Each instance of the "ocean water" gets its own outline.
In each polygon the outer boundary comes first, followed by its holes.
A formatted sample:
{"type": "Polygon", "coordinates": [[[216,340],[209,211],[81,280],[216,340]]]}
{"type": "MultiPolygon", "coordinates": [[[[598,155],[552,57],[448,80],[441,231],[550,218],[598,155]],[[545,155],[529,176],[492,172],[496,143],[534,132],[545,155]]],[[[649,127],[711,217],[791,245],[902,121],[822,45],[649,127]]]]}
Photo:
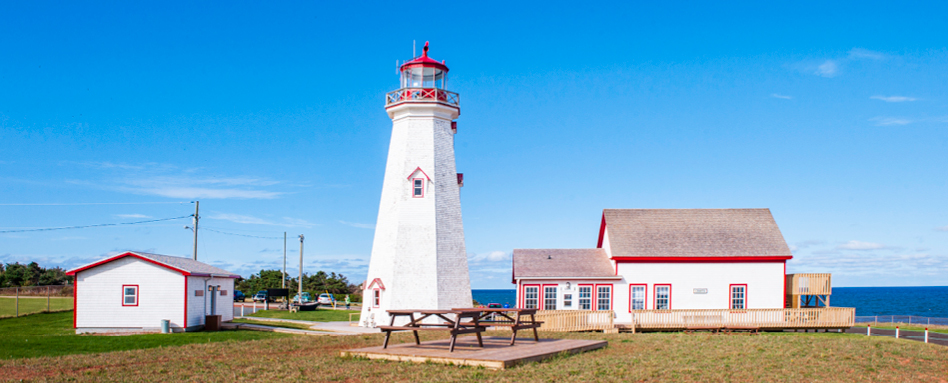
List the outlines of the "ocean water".
{"type": "MultiPolygon", "coordinates": [[[[830,300],[831,306],[840,307],[856,307],[856,316],[908,315],[930,317],[948,318],[948,285],[937,287],[834,287],[830,300]]],[[[489,290],[485,289],[472,289],[473,299],[482,304],[494,303],[507,304],[513,307],[516,301],[516,289],[489,290]]]]}

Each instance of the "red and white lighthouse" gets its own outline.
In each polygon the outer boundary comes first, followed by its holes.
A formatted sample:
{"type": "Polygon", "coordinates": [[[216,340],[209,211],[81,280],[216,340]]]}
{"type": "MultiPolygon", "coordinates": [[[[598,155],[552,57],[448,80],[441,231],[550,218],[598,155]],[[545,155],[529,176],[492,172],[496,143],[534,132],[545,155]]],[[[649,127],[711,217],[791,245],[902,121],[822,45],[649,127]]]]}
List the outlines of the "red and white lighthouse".
{"type": "Polygon", "coordinates": [[[459,195],[462,176],[456,172],[454,148],[455,120],[460,114],[458,94],[447,90],[449,70],[445,64],[429,57],[427,42],[421,55],[400,66],[400,88],[386,94],[386,111],[393,122],[393,126],[373,246],[364,293],[361,325],[368,327],[390,323],[386,310],[399,309],[446,309],[471,306],[472,302],[459,195]]]}

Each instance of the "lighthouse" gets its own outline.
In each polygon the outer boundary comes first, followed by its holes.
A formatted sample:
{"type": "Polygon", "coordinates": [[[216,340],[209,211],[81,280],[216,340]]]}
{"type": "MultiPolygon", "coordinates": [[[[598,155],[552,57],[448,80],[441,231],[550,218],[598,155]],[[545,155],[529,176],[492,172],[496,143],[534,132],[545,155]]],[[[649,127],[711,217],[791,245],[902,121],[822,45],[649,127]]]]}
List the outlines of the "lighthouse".
{"type": "Polygon", "coordinates": [[[386,310],[403,309],[447,309],[472,306],[472,301],[459,194],[464,178],[455,169],[454,137],[457,131],[455,120],[460,114],[458,94],[447,90],[449,69],[443,61],[436,61],[428,56],[429,47],[426,41],[422,55],[399,66],[400,88],[386,94],[385,108],[393,124],[373,245],[366,282],[363,286],[363,305],[360,323],[364,328],[390,324],[386,310]]]}

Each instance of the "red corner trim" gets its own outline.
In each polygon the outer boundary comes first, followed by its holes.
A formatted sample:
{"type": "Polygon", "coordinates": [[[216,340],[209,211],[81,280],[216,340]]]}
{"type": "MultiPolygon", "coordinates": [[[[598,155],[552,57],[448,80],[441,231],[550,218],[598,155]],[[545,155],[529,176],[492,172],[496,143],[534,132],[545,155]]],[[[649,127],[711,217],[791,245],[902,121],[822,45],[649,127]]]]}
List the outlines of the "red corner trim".
{"type": "Polygon", "coordinates": [[[381,290],[385,290],[386,289],[380,278],[375,278],[369,285],[365,290],[367,290],[372,289],[377,283],[381,290]]]}
{"type": "Polygon", "coordinates": [[[77,292],[78,278],[73,273],[74,277],[74,290],[73,319],[73,325],[74,329],[77,328],[77,292]]]}
{"type": "Polygon", "coordinates": [[[188,312],[188,276],[183,276],[184,280],[184,314],[183,327],[186,331],[187,326],[188,312]]]}
{"type": "Polygon", "coordinates": [[[77,269],[71,270],[66,273],[68,275],[74,275],[78,272],[82,271],[129,256],[160,266],[176,271],[186,276],[191,274],[190,272],[162,263],[153,260],[139,255],[132,252],[127,252],[110,258],[85,266],[77,269]]]}
{"type": "Polygon", "coordinates": [[[612,260],[625,263],[755,263],[778,262],[784,262],[793,256],[748,256],[746,257],[613,257],[612,260]]]}
{"type": "Polygon", "coordinates": [[[597,248],[601,248],[603,243],[604,237],[604,232],[606,228],[606,222],[605,217],[603,212],[600,230],[598,240],[597,248]]]}
{"type": "Polygon", "coordinates": [[[420,171],[425,177],[428,181],[431,181],[430,177],[419,167],[418,167],[413,171],[411,172],[407,178],[407,179],[411,180],[416,173],[420,171]]]}

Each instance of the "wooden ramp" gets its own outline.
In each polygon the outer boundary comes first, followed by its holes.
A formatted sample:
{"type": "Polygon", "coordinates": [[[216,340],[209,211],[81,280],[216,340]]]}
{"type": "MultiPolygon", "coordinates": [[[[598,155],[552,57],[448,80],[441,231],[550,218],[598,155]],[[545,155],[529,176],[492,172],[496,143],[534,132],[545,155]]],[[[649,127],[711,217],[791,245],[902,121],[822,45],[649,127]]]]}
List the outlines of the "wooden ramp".
{"type": "Polygon", "coordinates": [[[418,363],[429,362],[460,365],[479,366],[495,369],[504,369],[525,363],[544,360],[558,355],[562,353],[573,354],[594,350],[607,346],[608,341],[565,339],[540,339],[538,343],[531,338],[517,338],[515,346],[510,346],[510,337],[483,337],[484,348],[478,347],[476,336],[457,337],[457,344],[454,352],[448,352],[450,339],[427,341],[420,344],[408,343],[391,345],[385,350],[381,346],[341,351],[342,356],[349,356],[398,361],[409,361],[418,363]]]}

